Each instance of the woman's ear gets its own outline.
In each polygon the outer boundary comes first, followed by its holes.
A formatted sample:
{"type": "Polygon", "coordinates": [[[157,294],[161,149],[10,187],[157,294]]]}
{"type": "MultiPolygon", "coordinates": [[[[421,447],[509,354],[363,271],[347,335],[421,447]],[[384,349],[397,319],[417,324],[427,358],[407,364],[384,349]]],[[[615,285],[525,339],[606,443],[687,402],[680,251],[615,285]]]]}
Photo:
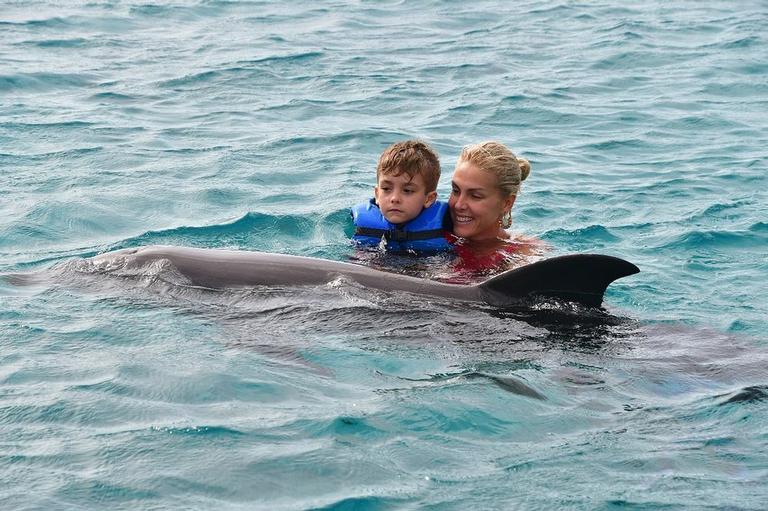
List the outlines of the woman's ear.
{"type": "Polygon", "coordinates": [[[503,209],[505,214],[511,211],[511,210],[516,198],[516,195],[511,195],[504,199],[503,205],[503,209]]]}
{"type": "Polygon", "coordinates": [[[437,197],[437,191],[433,191],[426,194],[424,204],[424,208],[427,208],[431,206],[436,201],[437,197]]]}

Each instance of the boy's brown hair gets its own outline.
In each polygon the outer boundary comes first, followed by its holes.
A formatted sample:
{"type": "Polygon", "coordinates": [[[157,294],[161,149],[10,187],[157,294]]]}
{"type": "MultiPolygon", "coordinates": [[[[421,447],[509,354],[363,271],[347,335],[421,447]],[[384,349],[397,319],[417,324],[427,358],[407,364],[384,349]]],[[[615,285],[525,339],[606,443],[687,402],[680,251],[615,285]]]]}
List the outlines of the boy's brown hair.
{"type": "Polygon", "coordinates": [[[392,144],[384,150],[379,159],[377,167],[377,180],[383,175],[399,175],[404,172],[411,180],[417,175],[421,175],[428,193],[436,190],[441,173],[438,155],[428,144],[419,140],[407,140],[392,144]]]}

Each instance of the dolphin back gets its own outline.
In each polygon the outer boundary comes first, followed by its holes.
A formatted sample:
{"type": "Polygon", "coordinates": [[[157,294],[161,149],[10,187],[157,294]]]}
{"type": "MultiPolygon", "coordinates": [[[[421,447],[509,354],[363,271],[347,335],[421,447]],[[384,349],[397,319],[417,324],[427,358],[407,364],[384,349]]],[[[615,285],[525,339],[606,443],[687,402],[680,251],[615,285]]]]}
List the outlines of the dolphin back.
{"type": "Polygon", "coordinates": [[[404,275],[386,272],[351,263],[289,255],[247,251],[164,246],[150,246],[120,250],[96,256],[93,261],[107,264],[144,265],[159,260],[167,260],[193,285],[212,288],[219,288],[262,285],[318,285],[328,283],[339,277],[349,278],[365,286],[386,291],[400,291],[472,301],[483,301],[495,306],[504,306],[539,296],[572,301],[595,307],[600,307],[606,287],[616,279],[636,273],[640,270],[633,264],[615,257],[595,254],[583,254],[560,256],[533,263],[505,272],[475,286],[442,283],[404,275]]]}
{"type": "Polygon", "coordinates": [[[498,275],[478,285],[479,290],[485,301],[493,305],[502,306],[537,297],[554,298],[578,303],[592,307],[601,307],[605,290],[610,283],[617,279],[640,272],[636,265],[617,257],[597,254],[574,254],[555,257],[529,264],[498,275]]]}

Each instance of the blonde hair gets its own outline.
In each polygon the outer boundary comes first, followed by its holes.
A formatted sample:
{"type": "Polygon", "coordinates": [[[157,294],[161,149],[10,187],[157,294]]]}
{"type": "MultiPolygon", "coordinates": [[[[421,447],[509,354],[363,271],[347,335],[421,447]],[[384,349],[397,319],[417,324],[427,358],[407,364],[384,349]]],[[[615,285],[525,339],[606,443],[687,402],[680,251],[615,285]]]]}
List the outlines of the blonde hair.
{"type": "MultiPolygon", "coordinates": [[[[499,190],[505,198],[515,196],[519,193],[521,183],[527,178],[531,170],[531,166],[527,159],[517,157],[504,145],[495,141],[487,141],[465,146],[457,162],[457,166],[464,162],[470,163],[482,170],[495,174],[499,190]]],[[[502,225],[505,229],[511,226],[511,210],[503,214],[502,225]]]]}
{"type": "Polygon", "coordinates": [[[439,158],[436,152],[425,142],[418,140],[407,140],[392,144],[384,150],[379,159],[377,167],[377,181],[381,175],[399,175],[404,172],[410,179],[417,175],[422,175],[427,192],[435,191],[441,174],[439,158]]]}

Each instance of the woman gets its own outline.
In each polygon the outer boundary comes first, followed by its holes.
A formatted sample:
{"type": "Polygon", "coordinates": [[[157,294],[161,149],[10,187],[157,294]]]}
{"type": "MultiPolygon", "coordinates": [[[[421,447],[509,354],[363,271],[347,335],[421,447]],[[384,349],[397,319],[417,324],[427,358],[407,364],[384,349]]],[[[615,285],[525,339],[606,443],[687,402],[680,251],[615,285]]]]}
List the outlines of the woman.
{"type": "Polygon", "coordinates": [[[529,175],[531,167],[527,160],[517,157],[503,144],[491,141],[465,146],[457,162],[452,179],[452,190],[449,200],[450,216],[452,223],[452,234],[449,238],[455,247],[457,256],[456,270],[473,274],[487,274],[510,268],[529,256],[540,254],[544,247],[538,240],[511,235],[506,229],[512,225],[511,211],[522,182],[529,175]]]}

